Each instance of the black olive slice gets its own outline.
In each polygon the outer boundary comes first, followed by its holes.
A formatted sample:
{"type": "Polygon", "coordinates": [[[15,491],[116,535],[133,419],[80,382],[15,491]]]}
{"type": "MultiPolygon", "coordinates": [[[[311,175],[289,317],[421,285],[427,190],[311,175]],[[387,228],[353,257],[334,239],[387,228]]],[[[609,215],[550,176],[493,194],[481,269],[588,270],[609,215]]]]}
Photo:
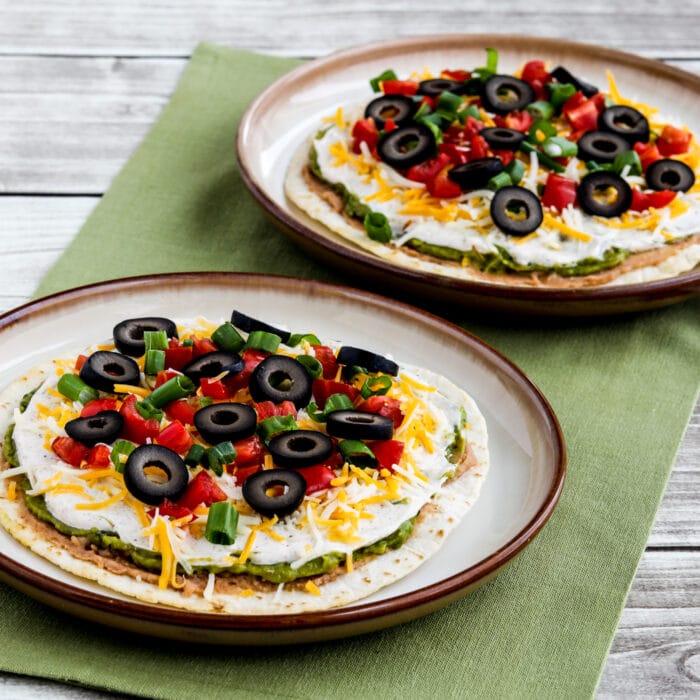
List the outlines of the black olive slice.
{"type": "Polygon", "coordinates": [[[224,351],[214,351],[199,356],[187,364],[182,370],[185,375],[197,384],[205,377],[209,378],[214,377],[226,371],[231,375],[236,374],[242,370],[245,364],[242,358],[236,353],[224,351]]]}
{"type": "Polygon", "coordinates": [[[278,404],[286,400],[293,402],[297,408],[305,407],[311,399],[312,385],[312,380],[308,372],[302,364],[295,359],[287,356],[277,355],[271,355],[258,364],[251,374],[249,385],[249,390],[252,397],[256,402],[268,400],[278,404]]]}
{"type": "Polygon", "coordinates": [[[342,346],[337,353],[336,359],[338,363],[347,366],[354,366],[361,367],[369,372],[379,372],[393,376],[397,376],[399,368],[397,363],[383,356],[367,350],[350,346],[342,346]]]}
{"type": "Polygon", "coordinates": [[[378,129],[383,129],[387,120],[392,119],[397,126],[401,126],[410,121],[417,109],[417,103],[413,101],[410,97],[403,95],[382,95],[372,100],[367,106],[364,115],[367,118],[371,117],[374,121],[378,129]]]}
{"type": "Polygon", "coordinates": [[[377,147],[378,155],[385,163],[397,169],[405,169],[418,164],[434,156],[436,152],[436,144],[435,137],[429,128],[421,124],[416,123],[407,126],[403,126],[383,135],[379,140],[377,147]]]}
{"type": "Polygon", "coordinates": [[[599,116],[598,121],[598,129],[612,133],[624,138],[630,146],[637,142],[641,142],[645,143],[649,140],[650,134],[649,124],[646,118],[637,110],[631,107],[623,105],[616,105],[604,109],[599,116]]]}
{"type": "Polygon", "coordinates": [[[650,189],[661,190],[681,191],[685,192],[693,186],[695,182],[695,176],[692,169],[686,163],[672,159],[660,159],[650,164],[645,173],[647,185],[650,189]]]}
{"type": "Polygon", "coordinates": [[[582,209],[589,214],[608,218],[618,216],[628,209],[632,202],[632,191],[629,185],[622,177],[607,171],[595,171],[583,177],[577,188],[577,198],[582,209]]]}
{"type": "Polygon", "coordinates": [[[65,425],[65,430],[68,436],[82,443],[91,448],[98,443],[111,443],[117,438],[123,429],[124,419],[118,411],[106,410],[87,417],[81,417],[68,421],[65,425]]]}
{"type": "Polygon", "coordinates": [[[535,93],[531,86],[524,81],[509,75],[496,74],[490,77],[483,85],[482,104],[486,110],[498,114],[503,115],[515,110],[521,110],[536,99],[535,93]]]}
{"type": "Polygon", "coordinates": [[[256,472],[247,477],[242,486],[242,493],[243,497],[250,507],[265,517],[271,517],[275,516],[282,518],[294,512],[303,500],[307,487],[306,480],[298,471],[279,468],[256,472]]]}
{"type": "Polygon", "coordinates": [[[242,330],[249,333],[255,331],[262,331],[274,334],[280,337],[282,343],[287,343],[291,335],[289,331],[282,330],[252,317],[246,315],[234,309],[231,319],[232,324],[242,330]]]}
{"type": "Polygon", "coordinates": [[[574,86],[578,90],[582,92],[588,99],[599,92],[597,87],[580,79],[573,75],[566,69],[560,66],[553,70],[550,74],[557,82],[564,84],[568,83],[574,86]]]}
{"type": "Polygon", "coordinates": [[[503,127],[488,127],[481,130],[479,134],[484,137],[490,147],[496,150],[516,150],[525,138],[525,133],[514,129],[503,127]]]}
{"type": "Polygon", "coordinates": [[[129,357],[120,353],[109,351],[97,351],[88,357],[81,369],[79,375],[84,382],[93,388],[107,392],[114,392],[114,384],[138,385],[140,380],[140,371],[136,362],[129,357]]]}
{"type": "Polygon", "coordinates": [[[161,317],[146,317],[123,320],[113,328],[113,337],[116,347],[121,353],[134,357],[141,357],[145,352],[144,332],[149,331],[165,331],[168,338],[178,338],[178,333],[176,325],[172,320],[161,317]]]}
{"type": "Polygon", "coordinates": [[[137,446],[129,456],[124,466],[123,478],[126,488],[135,498],[149,505],[158,505],[166,498],[172,501],[177,500],[186,490],[188,483],[189,473],[184,461],[177,453],[163,446],[151,444],[137,446]]]}
{"type": "Polygon", "coordinates": [[[466,83],[446,78],[435,78],[426,80],[420,82],[417,90],[417,94],[424,95],[431,97],[436,97],[446,91],[456,94],[462,94],[466,89],[466,83]]]}
{"type": "Polygon", "coordinates": [[[502,172],[504,168],[502,161],[498,158],[494,157],[486,157],[472,160],[466,163],[457,166],[448,171],[448,178],[458,184],[463,191],[467,191],[485,187],[491,178],[502,172]]]}
{"type": "Polygon", "coordinates": [[[543,221],[543,213],[541,203],[538,197],[528,189],[516,186],[507,186],[498,190],[492,199],[490,207],[490,214],[493,221],[500,230],[509,235],[518,236],[526,235],[536,230],[543,221]]]}
{"type": "Polygon", "coordinates": [[[293,430],[281,433],[273,437],[270,441],[268,447],[275,464],[280,467],[293,468],[301,468],[311,466],[322,462],[330,457],[334,449],[333,442],[325,433],[311,430],[293,430]]]}
{"type": "Polygon", "coordinates": [[[578,139],[578,158],[584,161],[593,160],[599,163],[610,163],[614,161],[615,157],[629,150],[629,143],[625,138],[614,133],[598,130],[586,132],[578,139]]]}
{"type": "Polygon", "coordinates": [[[338,438],[364,440],[385,440],[392,438],[394,427],[392,419],[378,414],[353,410],[342,410],[330,413],[327,417],[326,429],[330,435],[338,438]]]}
{"type": "Polygon", "coordinates": [[[215,403],[199,409],[194,415],[194,423],[202,438],[211,444],[227,441],[234,442],[251,436],[255,433],[257,418],[257,414],[253,408],[244,403],[215,403]]]}

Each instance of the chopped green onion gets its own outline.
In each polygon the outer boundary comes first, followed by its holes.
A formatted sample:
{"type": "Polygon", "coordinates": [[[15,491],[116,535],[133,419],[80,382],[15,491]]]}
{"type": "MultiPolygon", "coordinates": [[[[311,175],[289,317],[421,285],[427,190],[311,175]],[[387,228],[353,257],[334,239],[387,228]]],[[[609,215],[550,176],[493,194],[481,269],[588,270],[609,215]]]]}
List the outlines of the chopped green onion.
{"type": "Polygon", "coordinates": [[[195,391],[195,385],[186,375],[179,375],[170,379],[154,390],[146,401],[156,408],[160,408],[171,401],[184,398],[195,391]]]}
{"type": "Polygon", "coordinates": [[[231,441],[225,441],[206,449],[206,460],[209,468],[218,476],[223,475],[223,469],[226,465],[230,464],[235,460],[237,453],[231,441]]]}
{"type": "Polygon", "coordinates": [[[537,100],[537,101],[530,103],[526,108],[536,120],[543,120],[548,121],[554,116],[555,110],[551,103],[543,100],[537,100]]]}
{"type": "Polygon", "coordinates": [[[486,64],[486,68],[493,73],[497,73],[498,61],[499,55],[497,50],[492,48],[486,48],[487,59],[486,64]]]}
{"type": "Polygon", "coordinates": [[[577,92],[575,86],[569,83],[546,83],[546,87],[548,88],[550,96],[550,101],[554,108],[558,109],[571,97],[577,92]]]}
{"type": "Polygon", "coordinates": [[[349,365],[343,367],[342,375],[346,382],[350,382],[355,376],[363,374],[367,374],[367,369],[356,365],[349,365]]]}
{"type": "Polygon", "coordinates": [[[326,416],[324,411],[320,410],[316,402],[311,402],[307,405],[306,410],[307,414],[316,422],[321,423],[326,423],[326,416]]]}
{"type": "Polygon", "coordinates": [[[137,445],[127,440],[118,440],[113,445],[110,454],[110,459],[116,471],[123,474],[124,466],[130,454],[136,447],[137,445]]]}
{"type": "Polygon", "coordinates": [[[488,189],[496,191],[501,188],[514,184],[511,179],[510,175],[507,172],[503,171],[490,178],[486,185],[488,189]]]}
{"type": "Polygon", "coordinates": [[[168,340],[166,330],[159,330],[157,331],[144,331],[143,336],[146,352],[150,350],[164,350],[168,349],[168,340]]]}
{"type": "Polygon", "coordinates": [[[189,338],[186,338],[181,341],[181,346],[184,347],[193,347],[194,343],[193,339],[189,338]]]}
{"type": "Polygon", "coordinates": [[[560,164],[545,154],[541,152],[533,145],[526,140],[521,142],[520,149],[526,153],[536,152],[538,157],[539,163],[555,172],[560,173],[565,171],[565,167],[560,164]]]}
{"type": "Polygon", "coordinates": [[[377,464],[377,458],[367,445],[363,442],[359,440],[343,440],[338,443],[338,449],[345,462],[349,463],[361,468],[374,468],[377,464]]]}
{"type": "Polygon", "coordinates": [[[255,330],[250,333],[246,342],[246,348],[260,350],[271,353],[275,353],[281,342],[281,337],[276,334],[259,330],[255,330]]]}
{"type": "Polygon", "coordinates": [[[259,421],[257,427],[257,432],[260,438],[266,443],[273,437],[280,433],[292,430],[297,430],[299,427],[293,415],[290,414],[286,416],[272,416],[259,421]]]}
{"type": "Polygon", "coordinates": [[[389,242],[392,237],[392,231],[388,220],[386,216],[379,212],[370,212],[364,218],[364,227],[369,237],[373,240],[385,243],[389,242]]]}
{"type": "Polygon", "coordinates": [[[463,99],[461,96],[446,90],[441,93],[436,104],[438,110],[444,111],[448,113],[456,113],[463,103],[463,99]]]}
{"type": "Polygon", "coordinates": [[[628,175],[634,175],[638,176],[642,174],[642,168],[641,161],[637,152],[633,150],[629,150],[619,154],[615,158],[612,165],[612,170],[619,175],[627,167],[629,166],[628,175]]]}
{"type": "Polygon", "coordinates": [[[214,401],[213,397],[206,396],[203,396],[199,397],[199,404],[200,408],[202,408],[210,405],[214,403],[214,401]]]}
{"type": "Polygon", "coordinates": [[[231,545],[235,542],[238,523],[238,512],[229,501],[218,501],[210,504],[205,531],[205,538],[210,542],[214,544],[231,545]]]}
{"type": "Polygon", "coordinates": [[[601,164],[594,160],[590,160],[585,163],[586,168],[589,172],[602,171],[612,171],[613,167],[613,163],[607,163],[601,164]]]}
{"type": "Polygon", "coordinates": [[[303,341],[305,341],[312,345],[320,345],[322,344],[320,340],[316,335],[309,333],[305,334],[292,334],[286,344],[287,346],[291,347],[295,347],[303,341]]]}
{"type": "Polygon", "coordinates": [[[323,370],[321,363],[316,358],[309,355],[302,355],[297,355],[295,359],[304,366],[310,376],[315,379],[321,377],[323,370]]]}
{"type": "Polygon", "coordinates": [[[397,75],[392,69],[388,69],[383,72],[370,80],[370,86],[374,92],[381,92],[381,87],[380,83],[384,81],[397,79],[397,75]]]}
{"type": "Polygon", "coordinates": [[[424,125],[433,133],[436,143],[442,143],[443,139],[443,135],[441,127],[443,119],[440,114],[431,114],[419,119],[414,119],[419,123],[424,125]]]}
{"type": "Polygon", "coordinates": [[[368,398],[371,396],[384,395],[388,392],[392,385],[392,381],[389,375],[380,375],[378,376],[368,377],[363,384],[360,390],[361,396],[364,398],[368,398]]]}
{"type": "Polygon", "coordinates": [[[478,106],[475,104],[470,104],[467,108],[459,112],[458,115],[459,119],[462,124],[466,123],[467,117],[472,117],[476,119],[481,119],[481,113],[478,106]]]}
{"type": "Polygon", "coordinates": [[[87,384],[77,375],[65,373],[59,379],[57,385],[57,390],[72,401],[77,401],[84,404],[99,397],[98,391],[87,384]]]}
{"type": "Polygon", "coordinates": [[[546,139],[557,135],[557,129],[551,122],[544,120],[538,120],[531,125],[528,131],[527,141],[540,146],[546,139]]]}
{"type": "Polygon", "coordinates": [[[324,415],[327,416],[331,413],[342,410],[352,410],[354,407],[352,401],[346,394],[341,393],[337,393],[329,396],[326,401],[323,411],[324,415]]]}
{"type": "Polygon", "coordinates": [[[507,172],[513,185],[518,185],[524,176],[525,170],[525,165],[521,160],[514,158],[505,168],[505,172],[507,172]]]}
{"type": "Polygon", "coordinates": [[[163,417],[163,411],[159,408],[150,403],[148,399],[137,402],[134,405],[139,414],[146,420],[155,419],[160,422],[163,417]]]}
{"type": "Polygon", "coordinates": [[[578,151],[578,147],[576,143],[562,137],[554,136],[546,139],[542,145],[543,152],[554,158],[565,157],[572,157],[577,155],[578,151]]]}
{"type": "Polygon", "coordinates": [[[245,341],[232,324],[227,321],[216,329],[211,336],[212,342],[221,350],[229,352],[236,352],[245,346],[245,341]]]}
{"type": "Polygon", "coordinates": [[[144,374],[148,376],[155,376],[159,372],[165,370],[165,352],[160,349],[150,349],[145,352],[144,374]]]}
{"type": "Polygon", "coordinates": [[[188,451],[184,458],[185,464],[189,467],[193,468],[203,463],[206,454],[206,450],[201,444],[193,444],[188,451]]]}
{"type": "Polygon", "coordinates": [[[415,120],[419,120],[431,114],[432,114],[432,110],[430,106],[427,102],[421,102],[416,112],[414,113],[413,118],[415,120]]]}

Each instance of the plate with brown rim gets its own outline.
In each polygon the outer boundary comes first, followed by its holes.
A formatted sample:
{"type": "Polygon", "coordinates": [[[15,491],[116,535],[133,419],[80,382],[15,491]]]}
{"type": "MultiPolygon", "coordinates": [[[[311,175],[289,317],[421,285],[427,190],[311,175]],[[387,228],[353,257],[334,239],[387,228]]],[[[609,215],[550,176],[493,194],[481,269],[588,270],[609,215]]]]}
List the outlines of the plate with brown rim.
{"type": "Polygon", "coordinates": [[[0,387],[4,388],[33,365],[109,337],[116,322],[135,315],[159,315],[185,319],[202,316],[215,321],[229,318],[233,306],[263,320],[382,350],[398,359],[441,372],[472,395],[487,420],[491,468],[479,500],[436,555],[404,579],[352,605],[320,612],[286,615],[223,615],[187,612],[130,599],[69,574],[27,550],[0,528],[0,579],[44,603],[90,621],[141,634],[205,643],[266,645],[317,641],[354,635],[394,625],[425,615],[461,598],[493,577],[527,546],[551,516],[563,487],[566,459],[565,444],[556,416],[541,393],[516,365],[467,331],[418,309],[362,291],[307,280],[251,274],[183,273],[130,278],[82,287],[46,297],[0,316],[0,387]]]}
{"type": "Polygon", "coordinates": [[[568,288],[495,284],[485,281],[461,279],[380,258],[327,229],[289,201],[284,192],[284,178],[295,152],[339,106],[357,105],[372,97],[368,79],[391,67],[402,77],[427,67],[434,72],[447,68],[483,66],[486,46],[499,50],[499,70],[510,72],[529,60],[538,59],[561,65],[599,85],[607,85],[606,71],[611,71],[623,93],[648,102],[688,125],[694,133],[700,133],[700,77],[659,62],[616,50],[557,39],[502,35],[444,35],[412,37],[350,48],[310,62],[279,78],[250,104],[241,120],[237,140],[237,153],[243,179],[255,199],[286,235],[310,255],[348,275],[353,282],[422,303],[429,302],[478,311],[545,316],[591,316],[633,312],[677,303],[700,293],[700,266],[671,278],[622,285],[568,288]]]}

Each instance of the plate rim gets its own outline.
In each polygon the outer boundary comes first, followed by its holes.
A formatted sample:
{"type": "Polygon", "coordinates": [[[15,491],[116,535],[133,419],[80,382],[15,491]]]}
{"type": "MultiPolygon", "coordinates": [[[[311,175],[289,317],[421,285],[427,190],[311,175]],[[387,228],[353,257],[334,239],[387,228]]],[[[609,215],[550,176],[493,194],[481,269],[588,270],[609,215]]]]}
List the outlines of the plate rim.
{"type": "MultiPolygon", "coordinates": [[[[417,319],[431,327],[436,327],[464,345],[465,349],[487,359],[516,384],[536,409],[538,422],[551,441],[554,463],[549,492],[534,515],[512,538],[498,549],[466,569],[426,586],[389,598],[364,604],[360,601],[336,609],[289,614],[250,615],[195,612],[118,598],[107,587],[98,593],[42,575],[0,551],[0,577],[16,588],[41,599],[57,597],[81,608],[133,621],[145,621],[170,628],[199,629],[227,633],[309,631],[320,627],[326,630],[405,614],[412,608],[418,610],[442,600],[447,603],[494,574],[523,550],[542,529],[556,508],[564,485],[567,466],[567,449],[562,429],[550,403],[529,377],[511,360],[473,333],[427,311],[374,293],[337,284],[288,276],[213,271],[209,272],[162,273],[127,277],[83,285],[47,295],[0,314],[0,336],[9,328],[59,307],[70,306],[107,295],[140,291],[167,283],[181,287],[216,286],[274,287],[278,289],[308,290],[310,285],[333,296],[363,302],[408,319],[417,319]]],[[[250,642],[234,636],[233,643],[250,642]]]]}
{"type": "Polygon", "coordinates": [[[507,34],[454,34],[413,35],[386,41],[374,41],[346,48],[312,60],[285,73],[261,92],[245,109],[238,126],[236,136],[236,154],[242,179],[254,199],[283,229],[298,244],[318,255],[320,250],[325,260],[335,260],[338,265],[347,257],[353,265],[369,266],[372,274],[396,276],[429,291],[431,287],[498,303],[517,298],[523,301],[526,309],[532,304],[556,304],[558,310],[544,307],[543,314],[564,315],[581,313],[584,305],[600,303],[605,306],[593,314],[620,312],[620,305],[642,299],[640,308],[683,300],[700,292],[700,267],[670,278],[617,286],[602,286],[571,289],[561,288],[523,287],[457,279],[431,272],[421,272],[395,265],[345,241],[337,235],[333,238],[323,236],[307,226],[270,196],[264,185],[254,174],[246,154],[245,142],[256,121],[256,114],[274,92],[305,77],[323,73],[344,62],[376,52],[387,53],[398,50],[423,50],[441,45],[448,48],[486,46],[503,43],[503,52],[513,46],[523,49],[535,45],[546,50],[573,50],[578,53],[595,53],[601,63],[608,59],[635,69],[653,73],[696,90],[700,99],[700,76],[653,59],[609,47],[557,38],[507,34]]]}

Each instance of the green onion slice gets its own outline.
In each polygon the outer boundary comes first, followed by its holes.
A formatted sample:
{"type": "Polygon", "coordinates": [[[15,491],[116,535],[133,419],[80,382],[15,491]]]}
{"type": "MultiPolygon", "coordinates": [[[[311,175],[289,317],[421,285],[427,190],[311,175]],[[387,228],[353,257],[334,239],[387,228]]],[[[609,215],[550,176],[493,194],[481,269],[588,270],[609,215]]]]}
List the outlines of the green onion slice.
{"type": "Polygon", "coordinates": [[[195,391],[195,385],[186,375],[179,375],[170,379],[155,389],[146,401],[156,408],[160,408],[171,401],[184,398],[195,391]]]}
{"type": "Polygon", "coordinates": [[[530,112],[536,120],[543,120],[548,121],[555,115],[555,109],[551,103],[543,100],[538,100],[533,102],[526,107],[526,110],[530,112]]]}
{"type": "Polygon", "coordinates": [[[513,184],[512,180],[510,176],[507,172],[503,171],[500,173],[490,178],[487,184],[487,188],[495,191],[503,187],[513,184]]]}
{"type": "Polygon", "coordinates": [[[616,174],[621,174],[624,169],[629,166],[628,175],[633,175],[638,176],[642,174],[642,167],[638,152],[631,150],[619,154],[615,158],[612,164],[612,169],[616,174]]]}
{"type": "Polygon", "coordinates": [[[77,401],[86,405],[89,401],[99,398],[99,394],[97,390],[89,386],[77,375],[65,373],[59,379],[57,385],[57,390],[72,401],[77,401]]]}
{"type": "Polygon", "coordinates": [[[225,441],[206,449],[206,460],[209,468],[218,476],[223,475],[223,469],[226,465],[230,464],[235,460],[237,453],[231,441],[225,441]]]}
{"type": "Polygon", "coordinates": [[[130,454],[136,448],[136,444],[126,440],[118,440],[113,445],[110,454],[110,460],[117,472],[122,473],[124,469],[124,466],[130,454]]]}
{"type": "Polygon", "coordinates": [[[155,419],[160,422],[163,417],[163,411],[159,408],[153,405],[147,398],[142,401],[137,401],[134,405],[139,414],[146,420],[155,419]]]}
{"type": "Polygon", "coordinates": [[[527,141],[533,144],[540,145],[545,142],[547,138],[556,136],[558,132],[555,126],[550,122],[546,120],[538,120],[531,125],[528,131],[527,141]]]}
{"type": "Polygon", "coordinates": [[[436,106],[439,111],[443,111],[449,114],[455,114],[463,104],[463,98],[460,96],[449,91],[444,90],[438,98],[436,106]]]}
{"type": "Polygon", "coordinates": [[[385,243],[389,242],[392,237],[392,231],[387,218],[383,213],[377,212],[369,212],[364,218],[364,227],[369,237],[374,240],[385,243]]]}
{"type": "Polygon", "coordinates": [[[278,434],[286,431],[295,430],[299,427],[293,415],[284,416],[272,416],[259,421],[257,427],[257,432],[260,438],[266,443],[273,437],[278,434]]]}
{"type": "MultiPolygon", "coordinates": [[[[371,396],[384,395],[388,392],[392,385],[392,381],[389,375],[368,376],[360,390],[361,396],[364,398],[368,398],[371,396]]],[[[508,179],[510,185],[510,177],[508,179]]]]}
{"type": "Polygon", "coordinates": [[[326,401],[323,412],[326,417],[333,412],[343,410],[352,410],[354,407],[351,399],[345,394],[341,393],[337,393],[329,396],[326,401]]]}
{"type": "Polygon", "coordinates": [[[544,166],[555,172],[560,173],[565,171],[565,167],[544,153],[540,151],[532,144],[525,140],[520,143],[520,150],[526,153],[536,152],[537,154],[540,165],[544,166]]]}
{"type": "Polygon", "coordinates": [[[184,458],[185,464],[192,468],[196,467],[200,464],[202,464],[206,454],[206,448],[198,444],[193,444],[188,451],[184,458]]]}
{"type": "Polygon", "coordinates": [[[575,86],[569,83],[546,83],[546,87],[548,88],[550,96],[550,101],[554,108],[558,109],[571,97],[577,92],[575,86]]]}
{"type": "Polygon", "coordinates": [[[305,334],[292,334],[289,339],[286,345],[290,347],[295,347],[303,341],[305,341],[312,345],[320,345],[322,344],[319,338],[315,335],[311,333],[305,334]]]}
{"type": "Polygon", "coordinates": [[[205,538],[210,542],[214,544],[230,545],[235,542],[238,523],[238,512],[229,501],[219,501],[211,504],[208,515],[205,531],[205,538]]]}
{"type": "Polygon", "coordinates": [[[271,353],[275,353],[277,350],[281,342],[281,338],[276,334],[264,331],[257,330],[250,333],[246,342],[246,348],[260,350],[271,353]]]}
{"type": "Polygon", "coordinates": [[[377,459],[374,454],[366,444],[359,440],[343,440],[338,443],[338,449],[345,462],[349,463],[361,468],[374,468],[377,464],[377,459]]]}
{"type": "Polygon", "coordinates": [[[297,355],[295,359],[304,366],[310,376],[315,379],[321,377],[323,370],[321,363],[316,358],[309,355],[302,355],[297,355]]]}
{"type": "Polygon", "coordinates": [[[157,331],[144,331],[143,336],[146,352],[150,350],[164,350],[168,349],[168,338],[165,330],[159,330],[157,331]]]}
{"type": "Polygon", "coordinates": [[[556,136],[546,138],[542,146],[543,152],[554,158],[565,157],[572,157],[577,155],[578,151],[578,147],[576,143],[562,137],[556,136]]]}
{"type": "Polygon", "coordinates": [[[245,346],[245,341],[232,324],[227,321],[216,329],[211,335],[211,339],[218,348],[224,351],[231,352],[236,352],[245,346]]]}
{"type": "Polygon", "coordinates": [[[393,69],[387,69],[377,76],[370,80],[370,86],[374,92],[381,92],[381,87],[380,83],[384,81],[397,79],[397,75],[393,69]]]}
{"type": "Polygon", "coordinates": [[[505,168],[505,172],[507,172],[513,185],[518,185],[523,179],[525,172],[525,164],[520,160],[515,157],[505,168]]]}
{"type": "Polygon", "coordinates": [[[159,372],[165,370],[165,354],[164,350],[158,349],[150,349],[145,352],[144,374],[148,376],[155,376],[159,372]]]}
{"type": "Polygon", "coordinates": [[[307,405],[306,410],[307,414],[316,422],[321,423],[326,423],[326,417],[325,412],[319,409],[316,402],[311,402],[307,405]]]}

